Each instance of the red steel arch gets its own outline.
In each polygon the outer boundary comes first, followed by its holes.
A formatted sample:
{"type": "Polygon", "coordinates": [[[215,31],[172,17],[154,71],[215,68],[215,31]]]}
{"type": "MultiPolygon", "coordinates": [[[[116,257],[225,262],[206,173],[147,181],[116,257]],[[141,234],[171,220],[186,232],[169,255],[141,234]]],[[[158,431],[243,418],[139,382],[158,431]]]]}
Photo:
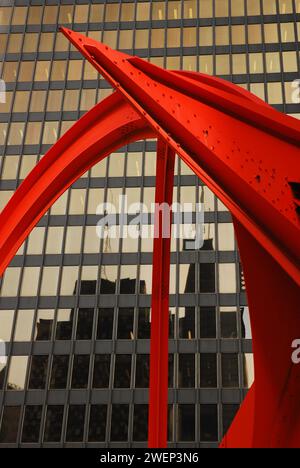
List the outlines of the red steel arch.
{"type": "MultiPolygon", "coordinates": [[[[50,206],[81,174],[112,151],[130,141],[156,136],[159,140],[156,188],[156,201],[172,201],[172,195],[175,151],[222,201],[232,214],[244,271],[250,310],[255,368],[255,381],[221,446],[226,447],[300,447],[300,368],[291,362],[291,344],[300,332],[300,253],[299,242],[300,220],[300,162],[299,158],[300,126],[298,121],[276,111],[249,93],[221,80],[196,73],[166,71],[140,59],[123,54],[93,40],[63,28],[63,32],[92,64],[115,88],[116,92],[85,115],[49,151],[18,189],[0,216],[0,273],[1,275],[27,235],[50,206]]],[[[167,370],[168,342],[169,241],[160,237],[154,241],[151,341],[149,440],[149,447],[164,447],[166,443],[167,370]]]]}

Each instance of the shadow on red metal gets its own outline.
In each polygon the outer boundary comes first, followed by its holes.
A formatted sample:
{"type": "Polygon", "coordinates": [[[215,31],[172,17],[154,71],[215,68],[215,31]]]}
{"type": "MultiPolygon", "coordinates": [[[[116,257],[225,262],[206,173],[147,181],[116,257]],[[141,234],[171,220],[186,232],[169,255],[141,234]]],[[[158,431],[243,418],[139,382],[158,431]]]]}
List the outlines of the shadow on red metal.
{"type": "MultiPolygon", "coordinates": [[[[190,167],[226,206],[232,214],[244,271],[250,309],[255,369],[255,381],[222,443],[221,447],[300,447],[300,368],[291,362],[291,342],[300,336],[300,250],[299,245],[300,223],[300,122],[278,112],[250,93],[222,80],[197,73],[166,71],[137,57],[126,55],[75,32],[62,28],[64,34],[116,90],[112,95],[96,106],[77,122],[53,147],[37,165],[17,190],[0,216],[0,274],[2,274],[24,240],[46,211],[63,192],[91,166],[126,143],[147,138],[158,137],[158,154],[156,200],[171,202],[172,196],[175,152],[190,167]]],[[[149,447],[165,447],[167,442],[167,392],[168,314],[170,246],[169,241],[160,237],[154,241],[152,307],[149,429],[149,447]]]]}

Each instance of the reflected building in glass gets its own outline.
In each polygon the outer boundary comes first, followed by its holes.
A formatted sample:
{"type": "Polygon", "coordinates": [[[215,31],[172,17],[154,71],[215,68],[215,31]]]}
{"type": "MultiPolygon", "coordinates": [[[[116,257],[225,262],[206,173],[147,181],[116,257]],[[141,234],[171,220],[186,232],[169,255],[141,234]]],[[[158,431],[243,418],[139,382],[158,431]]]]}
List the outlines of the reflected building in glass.
{"type": "MultiPolygon", "coordinates": [[[[102,240],[96,235],[97,206],[104,201],[118,205],[119,196],[127,195],[128,204],[139,202],[147,205],[146,223],[151,230],[151,206],[155,195],[156,141],[141,141],[124,148],[95,166],[79,180],[57,201],[32,232],[11,263],[1,282],[0,315],[0,338],[5,344],[7,358],[0,359],[0,446],[67,447],[146,447],[147,433],[153,239],[114,237],[108,228],[102,240]]],[[[281,111],[299,118],[300,108],[295,81],[299,75],[300,0],[265,0],[103,1],[14,0],[0,2],[0,42],[1,76],[6,85],[5,102],[0,102],[0,209],[4,206],[24,178],[56,140],[90,108],[111,92],[109,86],[58,31],[58,25],[64,25],[130,54],[135,54],[165,68],[193,70],[222,77],[254,93],[281,111]]],[[[194,216],[196,203],[204,203],[204,246],[197,250],[188,249],[186,240],[173,237],[171,249],[168,440],[170,447],[216,447],[230,424],[254,379],[250,328],[245,289],[230,213],[188,168],[176,159],[174,202],[189,203],[194,216]]]]}

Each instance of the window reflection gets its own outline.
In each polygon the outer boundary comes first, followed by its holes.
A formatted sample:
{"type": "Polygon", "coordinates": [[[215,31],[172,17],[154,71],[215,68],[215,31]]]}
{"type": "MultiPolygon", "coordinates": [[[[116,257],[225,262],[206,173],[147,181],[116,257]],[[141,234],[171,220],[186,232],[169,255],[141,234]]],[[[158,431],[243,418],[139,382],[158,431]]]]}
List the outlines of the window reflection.
{"type": "Polygon", "coordinates": [[[120,339],[133,339],[134,337],[133,327],[134,321],[134,309],[132,308],[119,308],[118,315],[118,321],[117,338],[120,339]]]}
{"type": "Polygon", "coordinates": [[[71,442],[81,442],[83,439],[84,427],[85,413],[85,409],[86,409],[85,405],[71,405],[69,406],[67,426],[66,441],[71,442]]]}
{"type": "Polygon", "coordinates": [[[201,353],[200,358],[200,387],[205,388],[217,388],[217,355],[212,353],[201,353]]]}
{"type": "Polygon", "coordinates": [[[179,377],[178,382],[179,388],[194,388],[195,386],[195,355],[193,354],[179,354],[179,377]]]}
{"type": "Polygon", "coordinates": [[[222,339],[223,338],[237,338],[237,313],[236,308],[232,307],[227,307],[222,306],[220,309],[221,334],[222,339]]]}
{"type": "Polygon", "coordinates": [[[88,383],[89,371],[90,355],[75,355],[73,361],[72,382],[71,386],[75,389],[80,389],[87,388],[88,383]]]}
{"type": "Polygon", "coordinates": [[[178,404],[178,415],[177,438],[178,441],[195,441],[195,405],[190,404],[178,404]]]}
{"type": "Polygon", "coordinates": [[[92,338],[93,324],[94,313],[94,309],[82,309],[82,308],[78,310],[77,322],[76,339],[79,340],[89,340],[92,338]]]}
{"type": "Polygon", "coordinates": [[[28,362],[28,356],[12,356],[10,362],[7,383],[7,390],[24,390],[25,386],[27,366],[28,362]]]}
{"type": "Polygon", "coordinates": [[[117,388],[130,388],[131,376],[131,362],[132,356],[130,355],[121,355],[117,354],[115,360],[115,366],[114,383],[114,387],[117,388]]]}
{"type": "Polygon", "coordinates": [[[100,442],[105,441],[106,435],[107,408],[107,405],[91,405],[90,414],[89,427],[89,431],[88,440],[91,442],[100,442]]]}
{"type": "Polygon", "coordinates": [[[148,388],[149,386],[149,374],[150,358],[149,354],[138,354],[136,358],[136,374],[135,387],[138,388],[148,388]]]}
{"type": "Polygon", "coordinates": [[[222,369],[222,386],[225,388],[237,388],[239,385],[238,359],[238,354],[229,353],[221,355],[222,369]]]}
{"type": "Polygon", "coordinates": [[[42,406],[26,406],[25,410],[25,414],[24,418],[22,436],[22,443],[35,443],[39,442],[40,428],[42,413],[42,406]]]}
{"type": "Polygon", "coordinates": [[[128,441],[128,425],[129,409],[129,405],[123,404],[113,404],[112,407],[111,425],[110,440],[113,441],[128,441]]]}
{"type": "Polygon", "coordinates": [[[114,309],[112,308],[100,308],[99,311],[98,320],[97,335],[97,339],[100,340],[111,340],[112,338],[113,327],[114,315],[114,309]]]}
{"type": "Polygon", "coordinates": [[[0,325],[1,323],[0,332],[0,340],[1,340],[5,342],[9,342],[11,338],[12,328],[14,316],[14,311],[12,310],[0,310],[0,325]]]}
{"type": "Polygon", "coordinates": [[[200,307],[200,338],[216,338],[216,311],[215,307],[200,307]]]}
{"type": "Polygon", "coordinates": [[[148,439],[148,405],[142,405],[138,404],[140,405],[134,405],[133,428],[133,441],[140,441],[140,442],[149,440],[148,439]]]}
{"type": "Polygon", "coordinates": [[[108,388],[109,384],[110,373],[111,359],[111,355],[104,355],[100,354],[95,356],[94,362],[93,383],[93,388],[108,388]]]}
{"type": "Polygon", "coordinates": [[[217,441],[218,439],[218,420],[217,405],[211,404],[200,404],[200,440],[204,442],[217,441]]]}
{"type": "Polygon", "coordinates": [[[50,389],[65,389],[67,385],[68,371],[70,355],[55,355],[53,357],[51,374],[50,385],[50,389]]]}
{"type": "Polygon", "coordinates": [[[31,360],[31,366],[30,371],[28,388],[31,389],[44,389],[46,385],[46,381],[48,365],[48,356],[44,355],[46,356],[33,356],[31,360]]]}
{"type": "Polygon", "coordinates": [[[17,440],[19,424],[21,407],[19,406],[5,406],[3,411],[0,434],[0,443],[15,443],[17,440]]]}
{"type": "Polygon", "coordinates": [[[47,407],[46,419],[44,433],[44,442],[60,442],[61,438],[62,426],[63,422],[64,406],[56,406],[52,405],[47,407]]]}

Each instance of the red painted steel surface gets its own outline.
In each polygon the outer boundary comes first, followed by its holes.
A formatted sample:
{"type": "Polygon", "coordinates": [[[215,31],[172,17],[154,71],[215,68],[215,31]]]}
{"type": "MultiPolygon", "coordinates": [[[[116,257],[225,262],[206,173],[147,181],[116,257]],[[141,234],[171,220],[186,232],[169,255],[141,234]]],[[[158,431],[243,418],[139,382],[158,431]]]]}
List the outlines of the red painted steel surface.
{"type": "Polygon", "coordinates": [[[156,187],[155,201],[156,205],[155,220],[155,229],[157,229],[154,240],[153,260],[151,330],[150,371],[149,414],[149,448],[167,447],[167,418],[168,396],[168,347],[169,325],[169,282],[170,274],[171,212],[163,212],[163,203],[172,206],[175,152],[159,138],[157,152],[156,187]],[[168,215],[170,222],[165,226],[162,219],[168,215]],[[170,232],[162,232],[166,229],[170,232]]]}
{"type": "MultiPolygon", "coordinates": [[[[261,447],[300,446],[299,418],[300,410],[298,401],[300,376],[299,367],[291,363],[291,343],[300,333],[299,321],[300,251],[299,244],[300,222],[300,123],[295,119],[279,113],[249,93],[221,80],[196,73],[166,71],[136,57],[131,57],[67,29],[63,29],[64,34],[111,84],[117,90],[114,95],[98,105],[77,123],[46,155],[16,192],[0,217],[0,255],[2,272],[32,228],[60,194],[88,168],[107,154],[128,141],[155,136],[168,147],[168,152],[176,152],[182,159],[220,199],[232,213],[245,276],[251,319],[255,368],[255,381],[221,446],[232,447],[261,447]]],[[[157,435],[158,410],[166,395],[166,378],[155,399],[158,372],[150,381],[150,405],[149,438],[151,446],[166,446],[166,412],[163,413],[163,430],[157,435]]],[[[162,251],[167,259],[167,244],[161,239],[155,243],[154,257],[155,273],[153,279],[153,310],[162,311],[161,324],[165,316],[166,306],[162,299],[163,287],[156,291],[157,282],[166,267],[166,261],[159,264],[157,252],[162,251]]],[[[152,328],[152,354],[154,340],[164,340],[158,343],[164,354],[167,345],[166,324],[162,330],[152,328]]],[[[167,197],[172,185],[171,171],[162,170],[158,164],[158,178],[165,176],[169,190],[155,193],[160,197],[167,197]]],[[[166,368],[163,359],[161,369],[166,368]]]]}

